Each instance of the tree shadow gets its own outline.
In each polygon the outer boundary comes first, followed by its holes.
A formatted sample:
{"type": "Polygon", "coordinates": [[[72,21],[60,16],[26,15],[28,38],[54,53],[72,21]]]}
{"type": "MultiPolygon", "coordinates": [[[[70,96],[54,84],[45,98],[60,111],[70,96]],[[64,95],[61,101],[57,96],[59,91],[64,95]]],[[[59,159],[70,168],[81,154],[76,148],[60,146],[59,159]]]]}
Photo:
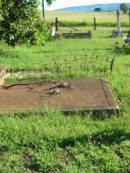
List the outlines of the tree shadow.
{"type": "Polygon", "coordinates": [[[77,115],[82,117],[86,117],[86,115],[90,117],[91,117],[92,120],[104,120],[109,119],[115,116],[118,117],[122,115],[120,110],[116,109],[115,110],[113,109],[106,110],[100,109],[102,110],[94,110],[88,111],[90,110],[86,111],[76,111],[78,112],[74,111],[65,111],[63,112],[65,116],[73,116],[77,115]]]}
{"type": "Polygon", "coordinates": [[[126,140],[130,140],[130,133],[126,133],[124,130],[120,129],[111,129],[109,130],[104,130],[100,132],[93,134],[95,135],[89,136],[91,135],[85,135],[81,136],[74,138],[76,137],[69,137],[62,140],[59,144],[60,147],[63,148],[70,147],[74,147],[77,143],[84,144],[91,142],[92,143],[97,146],[100,146],[102,144],[109,146],[114,145],[112,144],[117,144],[121,143],[121,142],[126,140]]]}

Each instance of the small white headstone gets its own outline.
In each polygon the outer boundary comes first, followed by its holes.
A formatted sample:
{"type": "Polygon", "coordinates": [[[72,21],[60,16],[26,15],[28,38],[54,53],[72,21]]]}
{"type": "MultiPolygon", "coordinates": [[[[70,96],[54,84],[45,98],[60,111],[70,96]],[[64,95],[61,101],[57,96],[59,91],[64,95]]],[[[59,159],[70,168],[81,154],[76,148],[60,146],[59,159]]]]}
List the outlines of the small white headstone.
{"type": "Polygon", "coordinates": [[[1,68],[0,71],[0,87],[2,87],[5,82],[6,70],[1,68]]]}
{"type": "Polygon", "coordinates": [[[56,35],[56,29],[54,25],[52,27],[52,31],[51,35],[54,36],[56,35]]]}

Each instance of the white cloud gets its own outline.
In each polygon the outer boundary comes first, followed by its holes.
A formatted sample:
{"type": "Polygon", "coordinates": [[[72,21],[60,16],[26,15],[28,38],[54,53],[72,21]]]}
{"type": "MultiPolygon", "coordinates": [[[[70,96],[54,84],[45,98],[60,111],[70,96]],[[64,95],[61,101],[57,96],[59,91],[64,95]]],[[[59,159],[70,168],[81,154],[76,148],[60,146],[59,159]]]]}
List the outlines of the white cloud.
{"type": "Polygon", "coordinates": [[[62,8],[67,7],[73,6],[86,5],[94,4],[103,3],[117,3],[121,2],[119,3],[126,2],[130,2],[129,0],[124,1],[126,0],[92,0],[94,1],[90,0],[55,0],[51,6],[49,8],[46,4],[46,9],[49,10],[62,8]]]}

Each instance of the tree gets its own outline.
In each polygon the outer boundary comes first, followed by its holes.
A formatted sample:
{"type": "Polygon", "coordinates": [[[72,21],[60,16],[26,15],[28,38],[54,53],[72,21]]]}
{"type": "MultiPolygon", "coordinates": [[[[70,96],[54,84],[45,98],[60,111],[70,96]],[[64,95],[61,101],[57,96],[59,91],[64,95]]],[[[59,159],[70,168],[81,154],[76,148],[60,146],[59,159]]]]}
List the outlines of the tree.
{"type": "MultiPolygon", "coordinates": [[[[45,4],[44,0],[42,0],[42,8],[43,18],[45,18],[45,4]]],[[[54,0],[46,0],[47,4],[50,5],[51,5],[54,0]]]]}
{"type": "Polygon", "coordinates": [[[45,35],[47,31],[47,27],[45,23],[40,17],[40,15],[38,12],[38,0],[1,0],[0,11],[1,12],[0,17],[0,37],[9,45],[14,46],[17,44],[21,43],[36,44],[39,39],[43,40],[44,38],[45,40],[45,35]]]}
{"type": "Polygon", "coordinates": [[[125,13],[127,13],[129,8],[127,4],[126,3],[122,3],[121,5],[120,3],[120,10],[124,12],[125,13]]]}
{"type": "Polygon", "coordinates": [[[97,12],[101,12],[101,8],[95,8],[94,11],[97,12]]]}

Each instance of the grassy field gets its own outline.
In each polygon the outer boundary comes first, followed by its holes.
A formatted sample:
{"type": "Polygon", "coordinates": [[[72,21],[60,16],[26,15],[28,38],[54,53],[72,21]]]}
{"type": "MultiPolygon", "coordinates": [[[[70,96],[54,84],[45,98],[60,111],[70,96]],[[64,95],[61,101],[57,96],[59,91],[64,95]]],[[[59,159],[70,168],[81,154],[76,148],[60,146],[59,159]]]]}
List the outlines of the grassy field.
{"type": "MultiPolygon", "coordinates": [[[[112,117],[109,119],[95,119],[87,114],[83,116],[78,114],[67,116],[60,112],[46,110],[41,113],[13,114],[1,114],[0,119],[0,172],[3,173],[83,173],[128,173],[130,170],[130,117],[130,110],[129,106],[130,102],[130,56],[115,52],[115,43],[118,41],[123,44],[123,39],[110,38],[111,32],[113,28],[105,28],[99,27],[97,31],[93,32],[93,37],[91,40],[85,39],[59,39],[48,42],[43,46],[33,46],[28,49],[25,45],[14,48],[7,47],[2,41],[0,44],[0,65],[6,67],[8,71],[16,72],[17,71],[33,71],[31,70],[47,72],[40,78],[45,79],[80,78],[94,77],[105,77],[108,81],[119,104],[121,109],[121,113],[119,117],[112,117]],[[115,57],[115,60],[112,73],[110,71],[110,65],[113,57],[115,57]]],[[[72,28],[61,28],[62,31],[68,30],[72,28]]],[[[76,28],[83,31],[86,28],[76,28]]]]}
{"type": "MultiPolygon", "coordinates": [[[[47,11],[46,14],[46,19],[49,21],[54,21],[54,18],[57,17],[58,17],[60,24],[64,26],[71,26],[69,25],[76,26],[76,25],[83,26],[89,26],[93,25],[93,18],[96,17],[97,21],[97,26],[116,26],[117,16],[116,18],[116,13],[112,12],[107,12],[109,13],[103,12],[92,13],[78,12],[63,12],[51,11],[47,11]]],[[[124,26],[128,26],[129,21],[128,14],[121,14],[120,19],[121,17],[121,25],[124,26]]]]}

